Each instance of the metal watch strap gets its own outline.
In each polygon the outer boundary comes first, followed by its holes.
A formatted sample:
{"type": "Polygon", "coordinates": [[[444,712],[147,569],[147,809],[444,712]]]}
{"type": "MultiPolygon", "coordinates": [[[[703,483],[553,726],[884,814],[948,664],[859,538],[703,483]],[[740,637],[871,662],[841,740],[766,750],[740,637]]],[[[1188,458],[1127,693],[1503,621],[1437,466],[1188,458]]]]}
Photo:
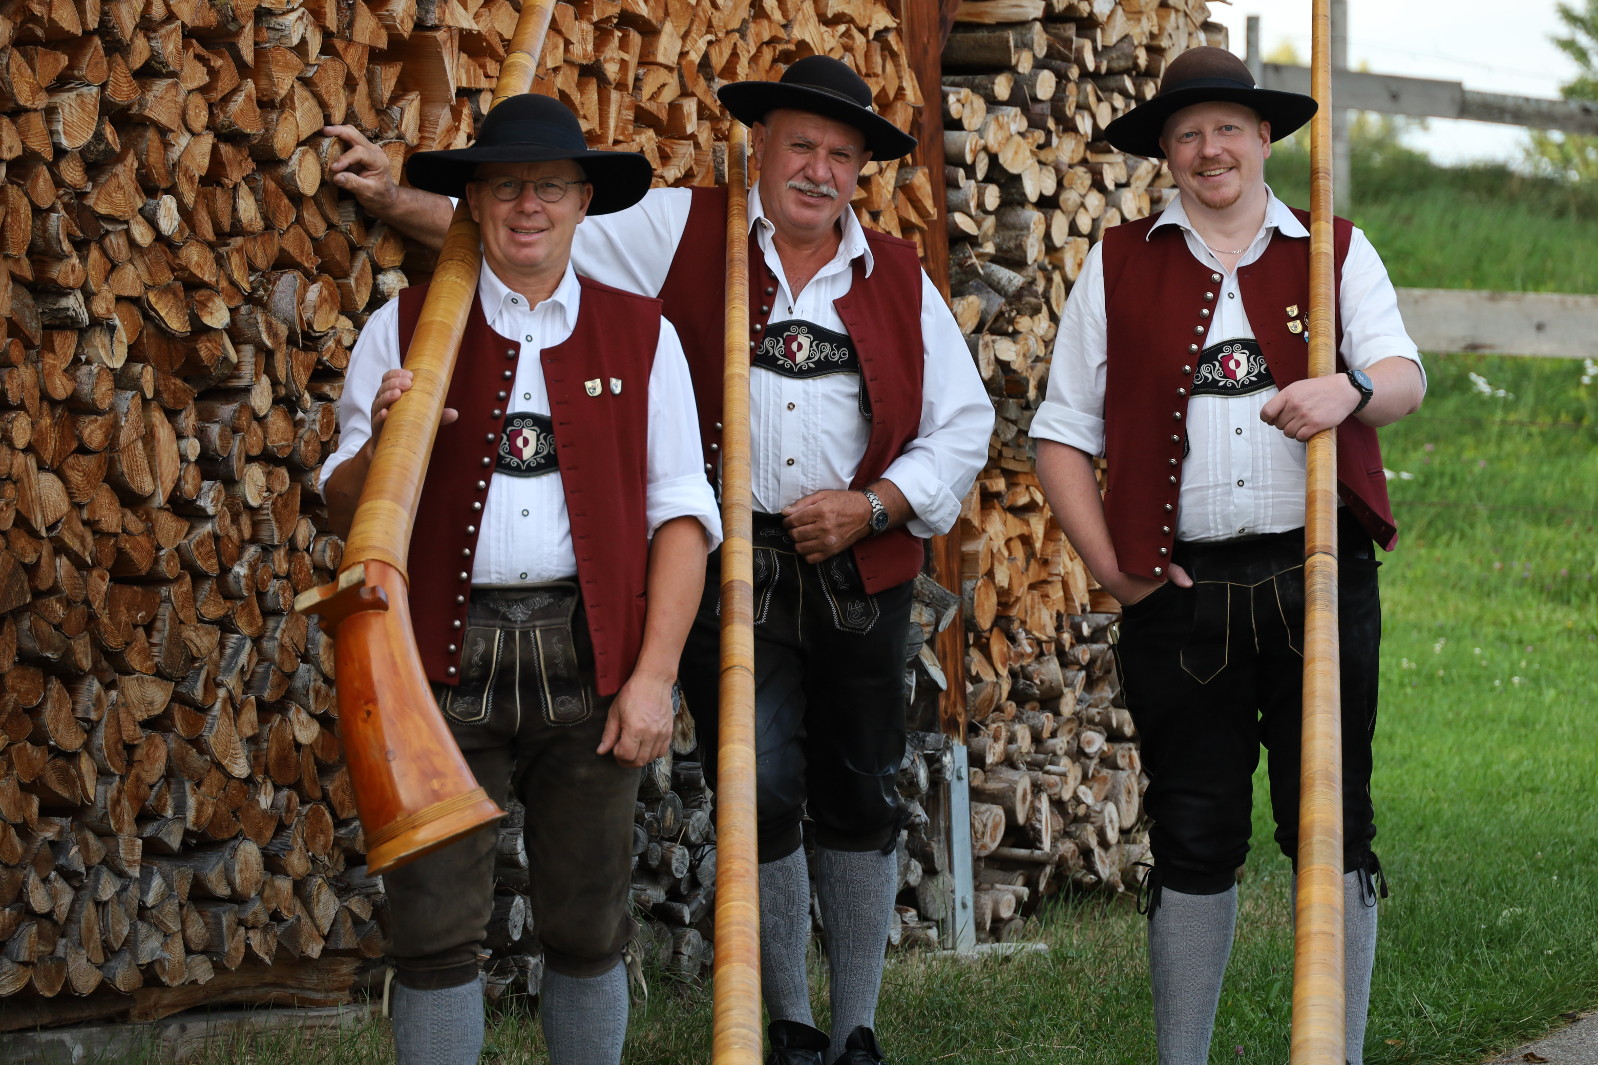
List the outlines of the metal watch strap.
{"type": "Polygon", "coordinates": [[[877,534],[886,530],[889,522],[889,515],[887,509],[875,492],[867,488],[861,490],[867,499],[871,507],[871,517],[868,523],[871,534],[877,534]]]}

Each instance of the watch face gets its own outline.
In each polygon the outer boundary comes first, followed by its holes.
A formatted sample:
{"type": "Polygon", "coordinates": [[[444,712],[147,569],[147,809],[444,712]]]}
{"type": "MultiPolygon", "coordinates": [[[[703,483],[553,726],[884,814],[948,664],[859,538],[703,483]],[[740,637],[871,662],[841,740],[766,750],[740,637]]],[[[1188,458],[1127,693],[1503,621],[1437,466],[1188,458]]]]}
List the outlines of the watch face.
{"type": "Polygon", "coordinates": [[[1355,379],[1358,386],[1363,390],[1368,392],[1373,390],[1373,386],[1371,380],[1365,372],[1361,370],[1356,369],[1351,371],[1355,379]]]}
{"type": "Polygon", "coordinates": [[[874,532],[882,532],[888,527],[888,516],[886,512],[882,511],[873,514],[871,521],[871,526],[874,532]]]}

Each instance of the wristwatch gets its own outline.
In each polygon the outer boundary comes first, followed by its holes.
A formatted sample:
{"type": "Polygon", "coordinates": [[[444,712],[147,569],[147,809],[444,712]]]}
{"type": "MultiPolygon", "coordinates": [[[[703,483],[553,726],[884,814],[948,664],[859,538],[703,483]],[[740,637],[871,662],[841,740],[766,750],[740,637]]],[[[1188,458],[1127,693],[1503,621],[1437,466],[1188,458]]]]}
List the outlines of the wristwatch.
{"type": "Polygon", "coordinates": [[[868,523],[871,534],[880,534],[888,529],[890,521],[888,510],[876,493],[869,488],[861,490],[871,507],[871,516],[868,523]]]}
{"type": "Polygon", "coordinates": [[[1358,369],[1350,369],[1344,373],[1362,396],[1352,413],[1357,413],[1364,409],[1371,399],[1374,392],[1373,384],[1367,374],[1358,369]]]}

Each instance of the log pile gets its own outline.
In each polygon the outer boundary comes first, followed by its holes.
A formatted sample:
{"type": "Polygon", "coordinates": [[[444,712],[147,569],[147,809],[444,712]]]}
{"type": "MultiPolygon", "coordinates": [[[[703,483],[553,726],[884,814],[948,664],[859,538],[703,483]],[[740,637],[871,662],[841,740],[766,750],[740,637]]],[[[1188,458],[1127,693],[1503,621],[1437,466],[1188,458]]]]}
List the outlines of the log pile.
{"type": "MultiPolygon", "coordinates": [[[[0,694],[0,994],[10,996],[1,1026],[158,1014],[198,1002],[194,988],[257,985],[280,1001],[337,999],[381,942],[347,775],[339,762],[330,642],[289,607],[295,594],[330,578],[341,560],[314,489],[318,465],[336,445],[336,405],[351,344],[367,315],[411,280],[404,241],[336,191],[327,174],[340,149],[321,126],[344,121],[363,129],[399,165],[411,151],[466,144],[485,106],[517,8],[506,0],[12,0],[0,13],[0,694]]],[[[664,184],[712,183],[727,126],[713,89],[817,51],[846,58],[874,84],[878,109],[903,124],[920,101],[889,0],[586,0],[558,6],[536,88],[575,106],[593,143],[644,152],[664,184]]],[[[681,761],[655,770],[640,821],[638,896],[661,921],[656,953],[667,969],[695,976],[709,955],[695,928],[714,862],[703,781],[681,761]]],[[[916,237],[935,215],[925,168],[873,163],[855,204],[879,228],[916,237]]],[[[528,940],[526,922],[503,950],[513,958],[528,940]]]]}
{"type": "Polygon", "coordinates": [[[1091,245],[1111,226],[1162,207],[1171,180],[1156,161],[1120,154],[1102,139],[1111,119],[1154,95],[1167,59],[1205,40],[1205,0],[964,0],[944,52],[942,86],[952,303],[999,414],[988,466],[965,501],[958,527],[962,565],[978,936],[1001,940],[1019,933],[1019,916],[1062,886],[1118,891],[1135,882],[1131,867],[1147,855],[1146,835],[1139,830],[1142,782],[1134,729],[1121,701],[1108,632],[1118,606],[1092,580],[1049,511],[1035,473],[1028,429],[1046,388],[1050,354],[1061,309],[1091,245]]]}

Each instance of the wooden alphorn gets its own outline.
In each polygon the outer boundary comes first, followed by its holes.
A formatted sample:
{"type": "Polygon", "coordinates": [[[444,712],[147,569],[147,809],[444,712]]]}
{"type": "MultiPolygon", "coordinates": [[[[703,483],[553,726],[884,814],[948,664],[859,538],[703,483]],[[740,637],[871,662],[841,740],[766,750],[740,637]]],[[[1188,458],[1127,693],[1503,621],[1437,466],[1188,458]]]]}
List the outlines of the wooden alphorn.
{"type": "MultiPolygon", "coordinates": [[[[1308,442],[1305,535],[1305,643],[1302,706],[1298,864],[1290,1065],[1337,1065],[1345,1060],[1345,1011],[1342,789],[1338,606],[1336,431],[1334,426],[1318,433],[1308,442]]],[[[1310,378],[1335,373],[1335,317],[1330,43],[1331,33],[1330,0],[1314,0],[1312,71],[1312,93],[1320,105],[1312,121],[1309,364],[1310,378]]]]}
{"type": "MultiPolygon", "coordinates": [[[[340,737],[366,839],[368,870],[377,875],[448,844],[504,815],[475,780],[437,708],[420,661],[409,614],[406,563],[416,509],[482,263],[479,229],[463,199],[455,210],[404,366],[414,374],[413,385],[389,410],[358,505],[337,582],[306,591],[295,600],[297,610],[318,615],[335,642],[340,737]]],[[[492,102],[530,90],[555,0],[525,0],[492,102]]]]}
{"type": "Polygon", "coordinates": [[[761,1016],[754,698],[751,475],[750,466],[748,306],[748,248],[746,131],[735,122],[727,144],[727,183],[726,283],[721,498],[724,541],[721,547],[721,641],[717,786],[717,857],[712,1052],[712,1065],[759,1065],[762,1046],[761,1016]]]}

